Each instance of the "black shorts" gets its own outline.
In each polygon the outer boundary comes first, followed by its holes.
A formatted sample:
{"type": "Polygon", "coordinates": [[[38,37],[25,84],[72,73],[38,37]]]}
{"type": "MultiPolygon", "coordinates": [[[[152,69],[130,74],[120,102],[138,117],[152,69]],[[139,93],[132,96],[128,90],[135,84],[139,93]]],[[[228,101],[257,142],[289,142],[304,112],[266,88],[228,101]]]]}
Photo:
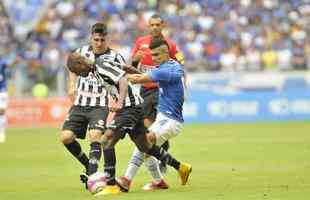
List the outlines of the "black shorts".
{"type": "Polygon", "coordinates": [[[148,118],[153,119],[155,120],[157,112],[158,101],[159,97],[159,90],[158,88],[148,89],[141,87],[140,93],[144,101],[142,105],[143,109],[143,118],[148,118]]]}
{"type": "Polygon", "coordinates": [[[147,133],[147,129],[144,125],[142,116],[143,112],[143,110],[141,106],[134,106],[130,107],[125,107],[120,110],[116,113],[112,122],[106,127],[113,130],[124,137],[126,133],[130,134],[130,137],[135,137],[138,135],[147,133]]]}
{"type": "Polygon", "coordinates": [[[95,106],[72,106],[69,111],[66,119],[63,125],[62,130],[69,130],[73,131],[77,138],[84,139],[86,135],[87,130],[95,129],[99,130],[103,132],[105,131],[106,120],[109,113],[108,109],[107,107],[95,106]]]}

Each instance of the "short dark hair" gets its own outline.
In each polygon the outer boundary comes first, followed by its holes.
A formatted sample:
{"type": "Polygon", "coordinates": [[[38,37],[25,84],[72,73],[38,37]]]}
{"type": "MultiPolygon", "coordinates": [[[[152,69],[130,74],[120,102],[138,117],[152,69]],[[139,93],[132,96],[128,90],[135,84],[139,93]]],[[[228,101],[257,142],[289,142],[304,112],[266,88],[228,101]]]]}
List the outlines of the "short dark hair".
{"type": "Polygon", "coordinates": [[[162,23],[163,22],[164,22],[163,18],[159,15],[161,14],[155,13],[152,15],[151,15],[150,19],[160,19],[162,23]]]}
{"type": "Polygon", "coordinates": [[[159,47],[163,45],[166,45],[168,48],[169,50],[169,46],[165,39],[161,38],[155,38],[157,39],[153,39],[150,44],[149,47],[150,49],[154,49],[159,47]]]}
{"type": "Polygon", "coordinates": [[[102,34],[103,36],[107,35],[108,31],[107,33],[107,27],[105,23],[101,22],[99,22],[95,23],[93,26],[92,24],[91,31],[92,34],[97,33],[102,34]]]}

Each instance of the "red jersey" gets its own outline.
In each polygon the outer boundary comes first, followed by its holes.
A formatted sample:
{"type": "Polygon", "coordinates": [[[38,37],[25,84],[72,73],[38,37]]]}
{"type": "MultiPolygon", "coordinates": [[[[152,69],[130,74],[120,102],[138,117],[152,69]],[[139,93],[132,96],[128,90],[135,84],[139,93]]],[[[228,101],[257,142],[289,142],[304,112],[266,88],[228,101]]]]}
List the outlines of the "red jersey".
{"type": "MultiPolygon", "coordinates": [[[[144,72],[150,71],[151,70],[158,67],[154,65],[152,58],[151,51],[149,48],[150,42],[151,44],[152,36],[150,35],[146,35],[148,36],[143,36],[138,38],[135,43],[135,45],[132,51],[132,58],[136,53],[136,52],[140,50],[143,51],[143,56],[140,61],[140,69],[144,72]]],[[[183,58],[182,54],[178,55],[180,53],[179,52],[176,45],[170,38],[163,36],[169,46],[169,50],[170,58],[174,59],[182,64],[183,58]]],[[[153,82],[149,82],[151,83],[146,83],[142,84],[142,86],[149,89],[158,87],[158,84],[153,82]]]]}

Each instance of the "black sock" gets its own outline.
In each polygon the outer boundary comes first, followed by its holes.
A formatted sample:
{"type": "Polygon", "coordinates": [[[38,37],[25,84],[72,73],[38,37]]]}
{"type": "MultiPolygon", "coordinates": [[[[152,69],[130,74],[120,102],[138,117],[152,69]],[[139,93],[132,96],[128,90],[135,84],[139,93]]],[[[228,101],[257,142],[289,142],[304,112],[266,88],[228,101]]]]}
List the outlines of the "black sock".
{"type": "Polygon", "coordinates": [[[113,148],[111,149],[107,149],[103,150],[104,154],[104,171],[107,176],[107,185],[114,185],[116,184],[115,177],[115,172],[116,160],[115,149],[113,148]]]}
{"type": "Polygon", "coordinates": [[[84,152],[83,153],[80,145],[75,139],[72,143],[68,144],[64,144],[64,145],[71,154],[78,159],[78,160],[85,168],[87,170],[89,162],[89,160],[86,154],[84,152]]]}
{"type": "Polygon", "coordinates": [[[97,142],[93,142],[90,144],[89,161],[88,171],[89,175],[90,175],[96,172],[97,172],[99,162],[100,162],[102,148],[101,150],[101,143],[97,142]]]}
{"type": "Polygon", "coordinates": [[[153,145],[151,149],[146,153],[155,157],[162,162],[167,164],[173,167],[177,170],[179,169],[180,163],[179,161],[178,161],[167,152],[161,147],[159,147],[155,145],[153,145]]]}
{"type": "Polygon", "coordinates": [[[168,150],[170,147],[169,141],[168,140],[164,142],[161,146],[165,151],[169,151],[168,150]]]}

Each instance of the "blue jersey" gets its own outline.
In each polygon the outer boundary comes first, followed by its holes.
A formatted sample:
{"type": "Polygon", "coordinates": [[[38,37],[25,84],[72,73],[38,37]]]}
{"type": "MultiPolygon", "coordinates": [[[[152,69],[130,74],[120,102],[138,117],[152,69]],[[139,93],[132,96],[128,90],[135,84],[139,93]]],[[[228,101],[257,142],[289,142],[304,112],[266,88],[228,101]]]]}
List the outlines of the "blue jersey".
{"type": "Polygon", "coordinates": [[[183,111],[184,95],[184,71],[182,66],[177,62],[173,60],[168,61],[163,63],[157,68],[150,72],[149,71],[149,75],[153,81],[159,83],[159,103],[158,110],[165,115],[180,122],[184,122],[182,111],[183,111]]]}
{"type": "Polygon", "coordinates": [[[0,92],[6,91],[7,90],[6,75],[7,64],[4,59],[0,59],[0,92]]]}

